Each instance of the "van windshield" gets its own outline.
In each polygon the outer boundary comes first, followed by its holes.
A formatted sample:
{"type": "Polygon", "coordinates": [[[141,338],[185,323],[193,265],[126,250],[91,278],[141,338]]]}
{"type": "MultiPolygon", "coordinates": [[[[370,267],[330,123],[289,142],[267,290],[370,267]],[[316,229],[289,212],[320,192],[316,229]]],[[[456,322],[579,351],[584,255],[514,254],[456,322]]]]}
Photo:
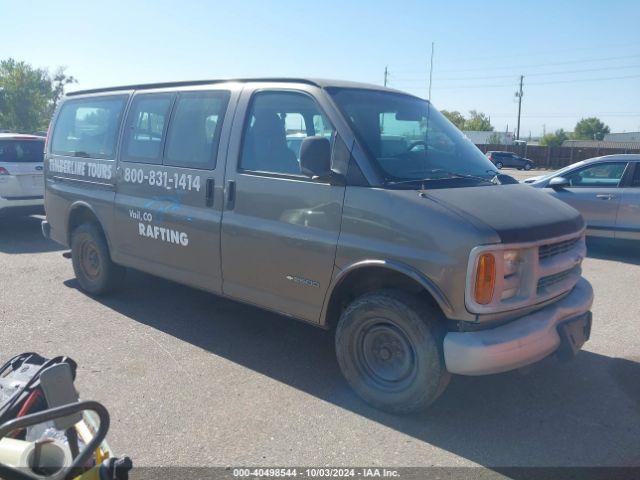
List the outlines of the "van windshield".
{"type": "Polygon", "coordinates": [[[401,185],[411,187],[432,181],[450,186],[475,186],[481,184],[492,185],[497,173],[494,166],[479,149],[427,101],[404,94],[374,90],[343,88],[334,88],[329,91],[362,145],[381,172],[388,186],[401,185]]]}

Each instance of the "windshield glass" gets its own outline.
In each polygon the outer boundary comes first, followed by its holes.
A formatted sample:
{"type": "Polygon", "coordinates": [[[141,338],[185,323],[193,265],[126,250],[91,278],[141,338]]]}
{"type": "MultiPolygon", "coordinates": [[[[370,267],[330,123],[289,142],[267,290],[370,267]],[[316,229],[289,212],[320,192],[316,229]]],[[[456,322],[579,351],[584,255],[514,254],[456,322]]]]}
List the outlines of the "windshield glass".
{"type": "Polygon", "coordinates": [[[412,96],[382,91],[358,89],[330,89],[330,93],[349,122],[359,140],[379,168],[388,185],[403,183],[418,183],[426,179],[464,179],[464,184],[469,185],[469,180],[487,183],[496,175],[495,167],[477,147],[427,101],[412,96]]]}

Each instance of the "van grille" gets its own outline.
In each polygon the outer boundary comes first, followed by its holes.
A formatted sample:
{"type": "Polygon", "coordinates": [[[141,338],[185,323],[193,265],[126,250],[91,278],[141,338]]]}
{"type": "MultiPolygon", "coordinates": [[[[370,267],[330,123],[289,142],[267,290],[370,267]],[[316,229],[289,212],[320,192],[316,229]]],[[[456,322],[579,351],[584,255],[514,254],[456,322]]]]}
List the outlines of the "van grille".
{"type": "Polygon", "coordinates": [[[537,294],[539,295],[544,294],[547,289],[563,281],[569,277],[573,275],[581,275],[581,268],[578,264],[578,266],[572,268],[555,274],[546,276],[539,279],[537,283],[537,294]]]}
{"type": "Polygon", "coordinates": [[[554,256],[563,254],[571,250],[580,239],[580,237],[575,238],[563,241],[540,246],[538,254],[539,260],[544,260],[550,258],[554,256]]]}

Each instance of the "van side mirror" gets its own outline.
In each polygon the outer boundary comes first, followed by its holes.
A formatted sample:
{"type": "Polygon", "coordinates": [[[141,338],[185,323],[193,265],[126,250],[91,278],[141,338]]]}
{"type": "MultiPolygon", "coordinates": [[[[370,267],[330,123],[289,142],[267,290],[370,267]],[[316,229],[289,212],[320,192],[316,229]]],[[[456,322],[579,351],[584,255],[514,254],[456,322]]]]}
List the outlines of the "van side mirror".
{"type": "Polygon", "coordinates": [[[334,185],[345,185],[345,178],[340,174],[331,170],[331,141],[325,137],[319,136],[311,136],[305,138],[302,143],[300,149],[300,164],[301,172],[315,180],[324,181],[334,185]]]}
{"type": "Polygon", "coordinates": [[[570,183],[568,179],[560,176],[561,177],[555,177],[549,180],[548,187],[552,188],[556,190],[565,188],[570,186],[570,183]]]}
{"type": "Polygon", "coordinates": [[[305,138],[302,143],[300,149],[300,165],[302,173],[310,177],[318,177],[325,176],[331,171],[331,146],[330,142],[327,138],[319,136],[311,136],[305,138]]]}

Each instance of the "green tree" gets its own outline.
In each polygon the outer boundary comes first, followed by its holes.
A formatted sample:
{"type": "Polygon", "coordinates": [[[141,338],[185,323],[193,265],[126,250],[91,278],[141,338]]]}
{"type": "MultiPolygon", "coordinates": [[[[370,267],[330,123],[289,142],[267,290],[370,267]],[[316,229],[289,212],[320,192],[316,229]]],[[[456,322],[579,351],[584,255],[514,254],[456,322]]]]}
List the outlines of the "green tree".
{"type": "Polygon", "coordinates": [[[46,69],[34,68],[27,63],[10,58],[0,61],[0,129],[22,132],[33,132],[45,130],[57,102],[64,92],[65,86],[76,81],[74,78],[66,75],[63,68],[59,68],[52,76],[46,69]]]}
{"type": "Polygon", "coordinates": [[[483,113],[472,109],[469,113],[469,118],[466,119],[464,123],[464,130],[473,131],[493,131],[494,127],[491,125],[489,117],[483,113]]]}
{"type": "Polygon", "coordinates": [[[454,111],[442,110],[441,113],[452,123],[459,129],[464,129],[465,120],[464,116],[458,111],[454,111]]]}
{"type": "Polygon", "coordinates": [[[51,114],[52,114],[60,99],[64,94],[64,90],[66,86],[70,84],[77,83],[76,78],[72,76],[65,73],[65,67],[58,67],[55,72],[52,79],[53,89],[53,95],[51,109],[51,114]]]}
{"type": "Polygon", "coordinates": [[[610,131],[609,127],[596,117],[590,117],[588,118],[584,118],[577,122],[575,127],[573,136],[575,139],[590,140],[602,140],[605,134],[609,133],[610,131]]]}
{"type": "Polygon", "coordinates": [[[544,146],[548,146],[552,147],[561,146],[563,142],[569,138],[567,133],[563,129],[559,129],[552,133],[545,134],[540,140],[540,145],[544,146]]]}
{"type": "Polygon", "coordinates": [[[500,136],[497,132],[493,132],[488,138],[487,137],[486,144],[493,145],[498,145],[502,144],[502,141],[500,136]]]}

